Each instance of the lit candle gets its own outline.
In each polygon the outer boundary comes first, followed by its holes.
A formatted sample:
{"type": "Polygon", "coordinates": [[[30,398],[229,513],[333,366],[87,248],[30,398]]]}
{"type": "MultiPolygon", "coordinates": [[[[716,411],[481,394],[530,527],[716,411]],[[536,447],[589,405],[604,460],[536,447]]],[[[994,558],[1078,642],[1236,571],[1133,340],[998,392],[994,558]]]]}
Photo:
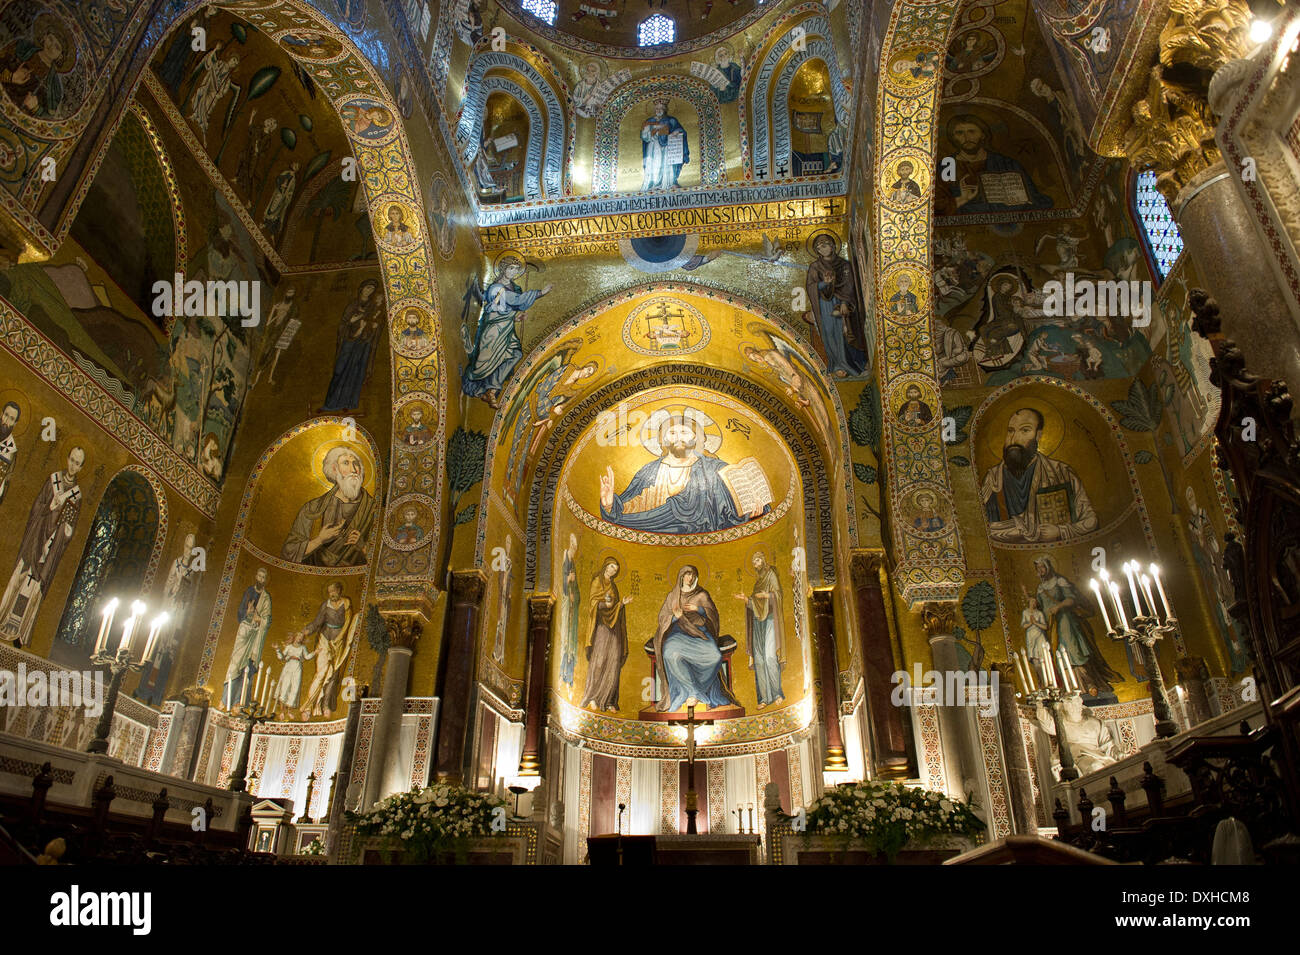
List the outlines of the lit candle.
{"type": "Polygon", "coordinates": [[[106,605],[103,611],[102,619],[94,650],[95,654],[102,653],[106,646],[118,603],[118,598],[113,597],[106,605]]]}
{"type": "Polygon", "coordinates": [[[1150,615],[1154,617],[1156,613],[1152,591],[1150,586],[1151,582],[1149,576],[1144,573],[1139,576],[1142,591],[1149,609],[1150,615]]]}
{"type": "Polygon", "coordinates": [[[143,658],[144,662],[148,663],[152,662],[156,646],[157,641],[161,628],[167,623],[169,616],[165,611],[156,616],[152,622],[150,631],[143,658]]]}
{"type": "Polygon", "coordinates": [[[1136,564],[1130,561],[1124,563],[1123,567],[1129,586],[1134,608],[1134,617],[1141,616],[1143,612],[1138,592],[1135,571],[1136,564]]]}
{"type": "Polygon", "coordinates": [[[1094,578],[1090,580],[1090,586],[1094,593],[1098,606],[1100,607],[1104,622],[1108,632],[1113,632],[1113,628],[1107,608],[1101,592],[1101,587],[1097,579],[1094,578]]]}
{"type": "Polygon", "coordinates": [[[248,701],[250,690],[250,675],[245,669],[243,678],[240,699],[240,705],[246,705],[248,701]]]}
{"type": "Polygon", "coordinates": [[[131,616],[123,623],[122,635],[118,647],[119,654],[128,649],[137,619],[135,616],[131,616]]]}
{"type": "Polygon", "coordinates": [[[1158,565],[1152,563],[1149,567],[1150,574],[1154,580],[1161,600],[1166,622],[1173,616],[1163,586],[1158,565]]]}
{"type": "Polygon", "coordinates": [[[1128,624],[1120,595],[1118,584],[1112,580],[1108,585],[1110,594],[1117,610],[1121,630],[1128,631],[1128,624]]]}

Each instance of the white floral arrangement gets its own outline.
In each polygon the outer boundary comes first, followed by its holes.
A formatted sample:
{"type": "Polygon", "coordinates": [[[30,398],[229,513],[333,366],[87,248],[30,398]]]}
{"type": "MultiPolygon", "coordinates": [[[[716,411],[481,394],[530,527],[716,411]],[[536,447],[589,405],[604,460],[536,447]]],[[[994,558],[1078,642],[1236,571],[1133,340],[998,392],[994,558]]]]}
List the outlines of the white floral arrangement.
{"type": "Polygon", "coordinates": [[[310,843],[303,848],[302,855],[313,856],[323,856],[325,853],[325,846],[318,836],[310,843]]]}
{"type": "Polygon", "coordinates": [[[428,788],[390,795],[366,812],[355,816],[358,833],[399,840],[427,858],[439,849],[456,846],[468,839],[491,835],[504,829],[505,812],[504,801],[493,795],[446,783],[440,783],[428,788]]]}
{"type": "Polygon", "coordinates": [[[828,790],[807,808],[805,834],[842,836],[863,842],[869,850],[880,853],[891,859],[912,841],[922,842],[942,835],[972,837],[985,830],[985,826],[968,803],[938,793],[891,782],[869,781],[841,785],[828,790]]]}

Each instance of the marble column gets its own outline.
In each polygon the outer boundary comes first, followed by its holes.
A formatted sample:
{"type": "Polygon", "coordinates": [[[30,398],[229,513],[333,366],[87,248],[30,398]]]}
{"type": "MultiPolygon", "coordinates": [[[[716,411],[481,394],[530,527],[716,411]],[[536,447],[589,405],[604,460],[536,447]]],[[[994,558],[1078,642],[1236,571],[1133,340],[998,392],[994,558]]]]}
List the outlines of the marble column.
{"type": "Polygon", "coordinates": [[[1019,713],[1013,664],[995,663],[989,668],[998,672],[998,720],[1007,777],[1013,830],[1017,834],[1037,834],[1037,816],[1026,746],[1019,713]]]}
{"type": "Polygon", "coordinates": [[[1224,161],[1218,161],[1196,174],[1178,192],[1170,207],[1202,284],[1219,305],[1223,334],[1241,348],[1253,373],[1300,384],[1300,333],[1271,264],[1275,254],[1262,237],[1256,215],[1247,207],[1224,161]]]}
{"type": "MultiPolygon", "coordinates": [[[[961,798],[976,790],[976,773],[973,759],[974,747],[966,708],[952,705],[946,699],[938,708],[945,774],[949,794],[961,798]]],[[[924,604],[921,612],[923,625],[931,647],[933,667],[940,679],[945,679],[946,674],[962,672],[956,652],[956,603],[931,601],[924,604]]]]}
{"type": "Polygon", "coordinates": [[[538,777],[541,772],[542,744],[544,738],[546,678],[554,600],[549,594],[533,595],[529,600],[529,642],[524,737],[518,771],[520,776],[538,777]]]}
{"type": "Polygon", "coordinates": [[[399,750],[397,745],[408,685],[411,659],[422,628],[415,617],[390,615],[385,617],[389,632],[390,643],[387,653],[380,706],[373,729],[367,767],[365,794],[361,803],[367,808],[394,791],[403,791],[409,788],[396,762],[399,750]]]}
{"type": "Polygon", "coordinates": [[[440,669],[440,711],[438,737],[434,767],[436,779],[459,783],[463,781],[467,731],[470,723],[475,667],[475,653],[480,622],[481,606],[485,590],[485,578],[480,570],[472,570],[452,572],[449,616],[440,669]]]}
{"type": "Polygon", "coordinates": [[[851,569],[855,595],[870,732],[870,758],[874,776],[889,779],[915,778],[917,774],[914,743],[910,726],[904,719],[904,710],[892,704],[893,675],[898,668],[886,610],[881,574],[884,561],[883,555],[875,553],[855,553],[852,558],[851,569]]]}
{"type": "Polygon", "coordinates": [[[846,772],[848,767],[839,715],[838,669],[836,658],[834,617],[834,594],[831,588],[814,589],[812,596],[815,638],[817,650],[818,677],[822,720],[825,728],[826,748],[823,772],[846,772]]]}

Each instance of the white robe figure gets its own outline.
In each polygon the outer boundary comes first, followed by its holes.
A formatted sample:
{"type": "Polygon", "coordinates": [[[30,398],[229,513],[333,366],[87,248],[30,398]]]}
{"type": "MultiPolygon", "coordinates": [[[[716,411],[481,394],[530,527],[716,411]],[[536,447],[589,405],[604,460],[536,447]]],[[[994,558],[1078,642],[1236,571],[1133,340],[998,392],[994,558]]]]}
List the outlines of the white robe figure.
{"type": "Polygon", "coordinates": [[[1021,624],[1025,631],[1025,646],[1027,655],[1036,666],[1035,673],[1036,679],[1042,680],[1045,666],[1050,668],[1052,655],[1051,646],[1047,633],[1047,621],[1041,609],[1036,603],[1030,603],[1022,612],[1021,624]]]}
{"type": "MultiPolygon", "coordinates": [[[[1080,695],[1076,693],[1063,701],[1062,723],[1075,766],[1083,777],[1096,772],[1115,762],[1118,758],[1112,736],[1106,727],[1083,703],[1080,695]]],[[[1055,722],[1041,703],[1036,714],[1040,727],[1050,736],[1056,736],[1055,722]]],[[[1059,775],[1059,763],[1054,761],[1054,770],[1059,775]]]]}
{"type": "Polygon", "coordinates": [[[285,663],[275,689],[274,695],[277,708],[282,706],[291,710],[298,708],[301,695],[303,668],[304,662],[315,658],[316,651],[309,652],[303,643],[292,643],[286,646],[276,648],[277,657],[285,663]]]}
{"type": "Polygon", "coordinates": [[[205,59],[203,64],[204,74],[195,92],[191,103],[190,118],[203,132],[207,132],[211,114],[219,101],[230,91],[231,78],[239,59],[236,55],[224,61],[220,57],[221,48],[217,46],[205,59]]]}

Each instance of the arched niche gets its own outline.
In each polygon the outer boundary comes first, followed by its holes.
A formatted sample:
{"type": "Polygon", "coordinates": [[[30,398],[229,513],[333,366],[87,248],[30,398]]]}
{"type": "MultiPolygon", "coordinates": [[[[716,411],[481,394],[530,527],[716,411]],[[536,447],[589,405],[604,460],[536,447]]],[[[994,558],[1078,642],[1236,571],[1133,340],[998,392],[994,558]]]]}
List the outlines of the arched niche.
{"type": "Polygon", "coordinates": [[[791,121],[788,100],[790,85],[795,75],[806,62],[818,60],[825,65],[834,115],[847,150],[853,105],[845,88],[831,40],[832,33],[828,18],[821,6],[803,5],[792,10],[767,36],[747,68],[750,138],[750,165],[755,179],[768,179],[791,175],[791,121]]]}
{"type": "MultiPolygon", "coordinates": [[[[527,166],[524,176],[527,186],[520,198],[558,197],[562,192],[563,160],[566,125],[561,95],[565,90],[543,58],[544,69],[539,69],[523,51],[495,51],[487,48],[476,54],[469,64],[462,108],[455,132],[456,142],[471,169],[475,169],[489,133],[488,126],[492,119],[490,104],[496,93],[509,93],[529,116],[531,141],[526,152],[519,150],[527,166]]],[[[486,197],[481,194],[480,201],[501,201],[486,197]]]]}
{"type": "Polygon", "coordinates": [[[542,499],[538,475],[559,468],[578,410],[594,419],[607,407],[601,403],[667,381],[717,388],[764,414],[788,437],[803,474],[819,473],[805,485],[814,496],[807,502],[816,523],[807,525],[804,539],[818,543],[808,549],[810,574],[834,579],[833,559],[821,560],[832,511],[819,512],[816,500],[850,515],[839,532],[845,547],[857,546],[855,503],[844,489],[852,486],[846,416],[823,363],[783,319],[729,293],[671,283],[649,283],[608,298],[555,329],[519,363],[506,385],[487,441],[488,455],[477,514],[476,565],[486,567],[489,548],[500,544],[501,528],[511,527],[516,542],[526,541],[530,551],[526,576],[530,589],[537,577],[533,519],[542,499]]]}
{"type": "Polygon", "coordinates": [[[657,101],[668,100],[668,115],[676,119],[686,133],[689,159],[681,168],[677,185],[683,187],[720,184],[725,178],[725,157],[720,110],[716,94],[706,82],[685,74],[663,77],[644,77],[626,82],[613,92],[597,116],[593,163],[593,193],[639,191],[644,181],[641,129],[643,125],[655,114],[657,101]]]}
{"type": "Polygon", "coordinates": [[[616,398],[578,431],[562,462],[549,535],[550,566],[537,585],[556,596],[549,678],[552,713],[569,734],[628,747],[679,746],[687,699],[698,700],[703,717],[715,720],[710,752],[799,733],[813,720],[813,659],[807,569],[797,553],[804,539],[805,480],[787,440],[764,413],[720,390],[666,383],[616,398]],[[638,491],[675,434],[700,453],[682,497],[691,497],[691,505],[634,511],[635,502],[657,494],[652,485],[638,491]],[[731,475],[742,470],[750,484],[764,486],[763,507],[739,514],[731,475]],[[600,477],[611,468],[613,500],[628,500],[617,516],[604,513],[600,477]]]}
{"type": "Polygon", "coordinates": [[[101,604],[115,596],[124,603],[143,597],[151,586],[166,534],[166,502],[156,477],[140,469],[128,468],[119,472],[109,483],[96,509],[50,653],[51,660],[71,665],[85,665],[89,659],[98,630],[101,604]]]}
{"type": "MultiPolygon", "coordinates": [[[[226,585],[220,589],[211,615],[196,682],[210,685],[216,699],[224,700],[227,689],[237,699],[244,674],[266,665],[277,679],[284,671],[274,648],[317,620],[335,583],[349,608],[343,632],[328,636],[331,664],[342,676],[351,675],[362,638],[360,620],[369,592],[369,569],[383,532],[384,513],[379,501],[384,477],[374,440],[350,419],[325,416],[288,430],[265,450],[249,475],[222,572],[226,585]],[[357,504],[348,507],[330,500],[341,482],[341,455],[350,453],[362,468],[357,504]],[[265,575],[265,626],[254,624],[247,608],[250,588],[257,589],[259,571],[265,575]],[[331,541],[320,542],[326,522],[343,519],[345,529],[331,541]],[[352,530],[358,531],[354,541],[347,543],[352,530]]],[[[321,665],[316,659],[303,665],[300,706],[308,711],[291,713],[294,718],[334,718],[341,703],[328,695],[339,684],[322,682],[322,691],[335,705],[328,709],[308,705],[321,665]]],[[[426,503],[417,507],[417,521],[427,533],[433,517],[426,503]]],[[[322,634],[314,629],[305,641],[310,651],[319,653],[322,634]]],[[[254,613],[262,602],[260,591],[253,595],[254,613]]]]}

